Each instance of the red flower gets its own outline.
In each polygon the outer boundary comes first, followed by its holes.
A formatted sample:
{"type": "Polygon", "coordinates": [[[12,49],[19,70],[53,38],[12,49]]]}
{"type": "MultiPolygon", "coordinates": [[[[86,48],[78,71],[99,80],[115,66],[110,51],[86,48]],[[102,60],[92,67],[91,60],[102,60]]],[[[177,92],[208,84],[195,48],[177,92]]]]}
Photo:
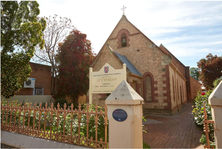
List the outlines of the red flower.
{"type": "Polygon", "coordinates": [[[201,95],[205,95],[205,92],[202,92],[201,95]]]}

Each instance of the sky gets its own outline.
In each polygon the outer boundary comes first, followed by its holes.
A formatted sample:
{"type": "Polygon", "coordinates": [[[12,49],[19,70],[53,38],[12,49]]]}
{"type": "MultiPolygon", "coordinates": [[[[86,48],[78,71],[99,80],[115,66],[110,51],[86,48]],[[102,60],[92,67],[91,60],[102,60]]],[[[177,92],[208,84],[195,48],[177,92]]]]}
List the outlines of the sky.
{"type": "Polygon", "coordinates": [[[55,14],[62,17],[70,18],[74,27],[83,33],[87,34],[87,38],[91,41],[94,53],[98,53],[121,18],[123,14],[122,7],[125,6],[125,14],[128,20],[133,24],[151,40],[158,46],[162,44],[186,66],[197,67],[197,62],[201,59],[206,57],[210,53],[218,56],[222,56],[222,1],[171,1],[125,0],[65,0],[61,1],[55,0],[38,0],[40,11],[40,16],[52,16],[55,14]]]}

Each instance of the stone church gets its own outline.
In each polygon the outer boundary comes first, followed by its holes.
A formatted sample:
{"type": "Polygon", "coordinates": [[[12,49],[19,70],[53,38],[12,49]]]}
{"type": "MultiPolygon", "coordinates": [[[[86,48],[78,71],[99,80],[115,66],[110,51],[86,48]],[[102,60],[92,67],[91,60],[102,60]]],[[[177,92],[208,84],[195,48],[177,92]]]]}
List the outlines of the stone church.
{"type": "MultiPolygon", "coordinates": [[[[124,62],[127,66],[127,81],[134,89],[139,94],[143,97],[144,101],[143,110],[144,114],[153,113],[172,114],[179,111],[182,105],[188,102],[191,98],[191,87],[190,82],[189,67],[185,66],[171,53],[162,45],[158,46],[156,45],[128,20],[124,14],[104,44],[97,56],[92,65],[93,71],[99,71],[104,65],[106,63],[110,64],[113,68],[118,69],[122,69],[124,62]]],[[[93,104],[104,105],[106,97],[110,94],[93,94],[92,101],[93,104]]],[[[195,83],[200,83],[196,81],[195,83]]]]}

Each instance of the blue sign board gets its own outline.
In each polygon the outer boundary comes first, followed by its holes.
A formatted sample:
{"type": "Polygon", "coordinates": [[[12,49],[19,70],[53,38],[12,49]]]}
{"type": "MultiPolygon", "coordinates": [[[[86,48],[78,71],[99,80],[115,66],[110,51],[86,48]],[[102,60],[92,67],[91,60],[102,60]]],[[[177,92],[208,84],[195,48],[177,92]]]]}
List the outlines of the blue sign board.
{"type": "Polygon", "coordinates": [[[115,120],[119,122],[125,121],[127,118],[127,114],[125,110],[121,109],[117,109],[113,111],[112,115],[115,120]]]}

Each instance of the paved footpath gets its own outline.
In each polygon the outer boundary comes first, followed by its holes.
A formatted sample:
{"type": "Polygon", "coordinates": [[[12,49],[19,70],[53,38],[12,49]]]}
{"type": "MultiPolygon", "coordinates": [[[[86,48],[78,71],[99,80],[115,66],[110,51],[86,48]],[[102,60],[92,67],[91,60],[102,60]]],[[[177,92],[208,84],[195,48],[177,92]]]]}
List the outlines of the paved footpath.
{"type": "Polygon", "coordinates": [[[172,116],[170,116],[150,115],[146,116],[146,119],[148,119],[144,124],[145,128],[147,132],[143,134],[143,141],[148,144],[151,148],[196,148],[203,149],[204,147],[199,142],[199,140],[203,132],[200,128],[196,126],[193,120],[193,115],[191,114],[192,110],[192,103],[188,103],[184,106],[183,106],[180,112],[172,116]]]}

